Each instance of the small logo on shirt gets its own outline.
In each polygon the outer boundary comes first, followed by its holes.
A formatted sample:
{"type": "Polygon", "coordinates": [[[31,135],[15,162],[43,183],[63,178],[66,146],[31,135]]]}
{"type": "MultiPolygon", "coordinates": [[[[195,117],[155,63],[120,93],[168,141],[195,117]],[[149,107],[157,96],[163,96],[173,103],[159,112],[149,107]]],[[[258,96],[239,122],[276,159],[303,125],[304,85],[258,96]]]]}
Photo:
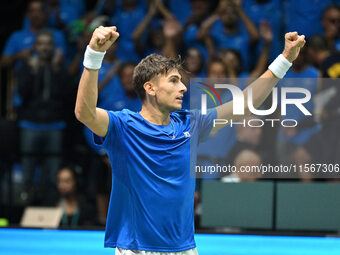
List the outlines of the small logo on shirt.
{"type": "Polygon", "coordinates": [[[186,138],[190,137],[190,133],[189,132],[185,132],[183,133],[186,138]]]}

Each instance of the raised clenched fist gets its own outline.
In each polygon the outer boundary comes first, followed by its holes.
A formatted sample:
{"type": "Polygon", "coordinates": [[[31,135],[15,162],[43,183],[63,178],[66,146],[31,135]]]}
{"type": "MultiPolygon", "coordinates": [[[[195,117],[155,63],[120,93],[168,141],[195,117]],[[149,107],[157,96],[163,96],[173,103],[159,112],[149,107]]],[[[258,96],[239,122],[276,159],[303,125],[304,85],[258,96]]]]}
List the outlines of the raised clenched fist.
{"type": "Polygon", "coordinates": [[[94,30],[91,40],[89,44],[90,48],[96,51],[104,52],[116,41],[119,36],[119,32],[118,34],[117,29],[115,26],[109,27],[105,27],[101,26],[94,30]]]}
{"type": "Polygon", "coordinates": [[[298,35],[298,33],[296,32],[285,33],[285,43],[284,50],[282,54],[288,61],[292,62],[296,59],[299,54],[300,50],[305,44],[306,43],[304,35],[298,35]]]}

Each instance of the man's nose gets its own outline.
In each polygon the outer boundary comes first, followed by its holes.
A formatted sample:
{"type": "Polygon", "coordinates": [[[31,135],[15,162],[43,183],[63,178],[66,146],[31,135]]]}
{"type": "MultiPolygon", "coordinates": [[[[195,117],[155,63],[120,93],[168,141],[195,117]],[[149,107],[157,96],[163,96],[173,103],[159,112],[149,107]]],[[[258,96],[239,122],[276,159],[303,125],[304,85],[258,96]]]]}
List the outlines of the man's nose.
{"type": "Polygon", "coordinates": [[[185,93],[187,91],[187,87],[182,83],[184,82],[181,82],[181,92],[185,93]]]}

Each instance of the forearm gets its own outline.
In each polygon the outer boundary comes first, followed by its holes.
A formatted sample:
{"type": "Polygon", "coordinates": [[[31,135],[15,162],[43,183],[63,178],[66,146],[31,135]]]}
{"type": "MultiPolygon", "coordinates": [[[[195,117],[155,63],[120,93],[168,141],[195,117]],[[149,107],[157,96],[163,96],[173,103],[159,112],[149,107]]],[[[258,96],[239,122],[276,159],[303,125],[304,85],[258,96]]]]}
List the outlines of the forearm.
{"type": "Polygon", "coordinates": [[[210,61],[214,59],[215,55],[215,47],[214,42],[211,36],[208,36],[204,38],[204,43],[207,49],[208,53],[208,60],[210,61]]]}
{"type": "Polygon", "coordinates": [[[27,58],[22,57],[21,53],[17,53],[17,54],[11,56],[7,55],[2,57],[1,62],[1,66],[4,67],[12,67],[16,62],[16,61],[20,60],[24,60],[27,58]]]}
{"type": "Polygon", "coordinates": [[[232,108],[232,101],[224,104],[216,108],[217,110],[217,118],[220,119],[236,120],[245,115],[249,115],[250,111],[248,107],[248,92],[250,88],[252,91],[252,99],[253,105],[255,109],[261,105],[271,92],[273,88],[278,83],[279,79],[268,69],[267,71],[262,74],[259,78],[252,83],[245,89],[242,91],[244,100],[244,114],[240,115],[234,115],[232,108]]]}
{"type": "Polygon", "coordinates": [[[255,68],[251,74],[251,78],[256,78],[260,76],[264,71],[267,65],[271,47],[271,42],[264,42],[264,46],[263,47],[260,55],[256,64],[255,68]]]}
{"type": "Polygon", "coordinates": [[[159,7],[159,11],[163,16],[166,19],[175,19],[174,15],[170,14],[172,13],[170,12],[169,11],[164,5],[162,1],[160,1],[159,7]]]}
{"type": "Polygon", "coordinates": [[[132,35],[132,39],[135,41],[139,40],[146,29],[147,27],[150,23],[154,15],[152,14],[147,14],[144,19],[140,23],[134,31],[132,35]]]}
{"type": "Polygon", "coordinates": [[[218,20],[219,16],[217,14],[213,14],[213,15],[209,17],[203,22],[198,31],[196,36],[198,40],[204,40],[204,39],[208,34],[213,24],[218,20]]]}
{"type": "Polygon", "coordinates": [[[96,108],[98,96],[98,70],[92,70],[84,68],[79,84],[75,108],[75,112],[77,119],[84,123],[89,122],[95,119],[96,112],[96,108]]]}
{"type": "Polygon", "coordinates": [[[280,79],[275,76],[268,68],[263,74],[246,88],[243,92],[243,93],[245,100],[245,115],[251,114],[247,104],[248,98],[248,92],[250,88],[252,91],[251,96],[252,94],[252,100],[254,108],[257,109],[265,100],[270,94],[280,79]]]}
{"type": "Polygon", "coordinates": [[[259,33],[255,25],[245,12],[241,9],[242,10],[238,10],[238,13],[241,19],[245,25],[246,29],[250,36],[252,42],[259,40],[259,33]]]}

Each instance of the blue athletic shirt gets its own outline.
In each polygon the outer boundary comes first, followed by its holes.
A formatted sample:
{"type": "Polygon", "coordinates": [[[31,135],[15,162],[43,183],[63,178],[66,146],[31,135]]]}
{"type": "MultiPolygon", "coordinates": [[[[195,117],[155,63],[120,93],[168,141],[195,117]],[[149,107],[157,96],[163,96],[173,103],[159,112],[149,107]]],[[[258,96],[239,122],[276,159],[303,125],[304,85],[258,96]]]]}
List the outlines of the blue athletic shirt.
{"type": "Polygon", "coordinates": [[[176,252],[190,249],[196,246],[194,239],[194,215],[193,206],[194,202],[195,180],[190,174],[190,159],[193,167],[196,161],[196,149],[199,141],[208,136],[212,127],[212,120],[218,117],[215,109],[208,110],[207,115],[201,115],[199,110],[190,111],[186,110],[177,111],[170,114],[171,123],[165,126],[152,124],[143,118],[140,114],[125,109],[117,112],[108,111],[109,119],[109,127],[105,139],[94,135],[95,142],[104,146],[107,152],[112,168],[112,189],[107,220],[104,247],[117,247],[126,249],[168,252],[176,252]],[[175,140],[166,134],[172,135],[175,129],[175,140]]]}

